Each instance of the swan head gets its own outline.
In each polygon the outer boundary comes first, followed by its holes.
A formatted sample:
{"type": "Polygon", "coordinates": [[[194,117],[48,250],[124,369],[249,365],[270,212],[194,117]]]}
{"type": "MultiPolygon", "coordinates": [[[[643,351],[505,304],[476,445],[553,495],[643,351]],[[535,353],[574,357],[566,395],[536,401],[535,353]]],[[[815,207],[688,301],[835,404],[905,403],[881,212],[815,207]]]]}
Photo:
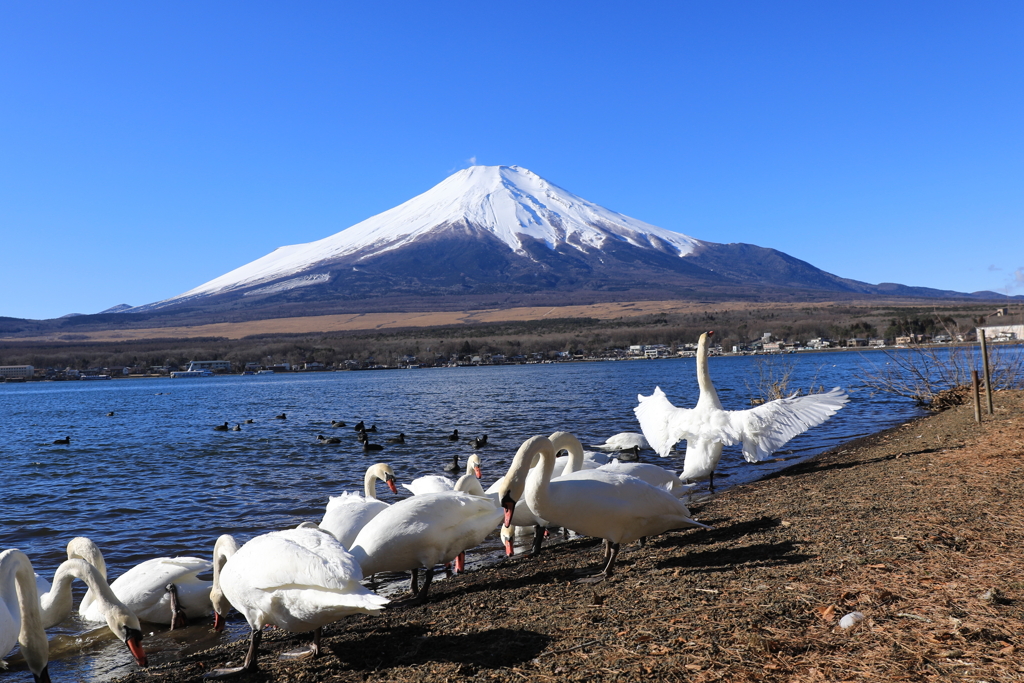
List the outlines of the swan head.
{"type": "Polygon", "coordinates": [[[524,442],[515,455],[507,473],[499,483],[497,490],[498,499],[505,513],[503,526],[510,526],[516,503],[522,498],[525,491],[527,476],[531,467],[536,459],[543,453],[547,454],[553,463],[554,449],[550,440],[544,436],[534,436],[524,442]]]}
{"type": "Polygon", "coordinates": [[[113,604],[106,611],[106,620],[109,628],[117,638],[126,644],[139,666],[147,667],[147,657],[141,642],[143,635],[139,619],[123,605],[113,604]]]}
{"type": "Polygon", "coordinates": [[[396,478],[391,466],[385,463],[377,463],[370,470],[376,478],[384,481],[392,493],[398,493],[396,483],[396,478]]]}
{"type": "Polygon", "coordinates": [[[210,598],[214,611],[214,630],[220,632],[224,630],[226,621],[225,617],[231,608],[231,604],[221,590],[219,576],[225,564],[238,549],[238,544],[230,534],[224,534],[219,537],[215,543],[213,554],[214,568],[214,579],[210,594],[210,598]]]}
{"type": "Polygon", "coordinates": [[[481,461],[478,455],[474,453],[468,458],[467,463],[467,467],[471,467],[477,479],[481,478],[482,471],[481,466],[481,461]]]}

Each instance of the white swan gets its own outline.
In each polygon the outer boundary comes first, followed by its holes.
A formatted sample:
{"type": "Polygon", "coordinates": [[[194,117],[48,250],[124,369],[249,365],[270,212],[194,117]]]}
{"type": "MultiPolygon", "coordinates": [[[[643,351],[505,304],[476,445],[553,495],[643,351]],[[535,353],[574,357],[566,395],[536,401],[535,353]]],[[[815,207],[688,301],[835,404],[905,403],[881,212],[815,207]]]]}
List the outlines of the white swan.
{"type": "Polygon", "coordinates": [[[613,451],[630,450],[636,447],[643,449],[650,448],[648,441],[643,434],[632,432],[622,432],[608,438],[604,444],[590,446],[605,451],[613,451]]]}
{"type": "MultiPolygon", "coordinates": [[[[36,683],[49,683],[48,664],[48,643],[40,612],[35,578],[31,563],[25,554],[18,550],[10,549],[0,553],[0,658],[6,655],[20,642],[23,655],[36,683]]],[[[7,664],[0,659],[0,669],[6,668],[7,664]]]]}
{"type": "Polygon", "coordinates": [[[219,537],[215,543],[213,554],[213,585],[211,589],[210,598],[214,613],[214,630],[220,632],[224,630],[226,623],[226,616],[231,606],[230,602],[224,594],[220,586],[220,575],[226,562],[238,551],[237,541],[230,535],[224,534],[219,537]]]}
{"type": "MultiPolygon", "coordinates": [[[[114,595],[142,621],[170,625],[174,628],[184,626],[187,618],[203,618],[211,612],[210,593],[212,582],[198,579],[197,575],[212,570],[212,564],[206,560],[194,557],[165,557],[147,560],[131,568],[111,583],[110,588],[114,595]]],[[[105,579],[106,565],[101,552],[94,542],[84,537],[78,537],[69,542],[67,550],[69,559],[81,558],[92,564],[105,579]]],[[[106,620],[103,612],[95,602],[96,592],[90,588],[80,604],[79,613],[85,620],[99,622],[106,620]]]]}
{"type": "Polygon", "coordinates": [[[700,335],[697,354],[697,376],[700,392],[697,404],[693,409],[677,408],[670,403],[661,388],[657,386],[651,396],[638,395],[639,404],[634,410],[645,435],[661,457],[667,457],[673,445],[684,438],[688,442],[681,479],[685,481],[708,477],[713,490],[713,475],[724,446],[742,443],[744,457],[750,463],[764,460],[795,436],[823,422],[836,413],[848,400],[848,396],[838,387],[824,393],[778,399],[748,410],[728,411],[723,409],[710,377],[707,360],[712,331],[700,335]]]}
{"type": "MultiPolygon", "coordinates": [[[[426,475],[415,479],[408,484],[402,484],[402,487],[416,495],[455,490],[455,480],[441,475],[426,475]]],[[[467,458],[466,474],[475,475],[478,479],[481,475],[481,461],[478,455],[474,453],[467,458]]]]}
{"type": "Polygon", "coordinates": [[[372,519],[359,533],[353,543],[352,553],[366,575],[384,571],[408,571],[412,573],[411,585],[414,603],[418,604],[426,601],[436,564],[450,562],[465,550],[481,543],[502,521],[503,513],[491,497],[483,497],[456,491],[415,495],[392,505],[372,519]],[[423,588],[417,586],[417,574],[420,567],[427,568],[423,588]]]}
{"type": "Polygon", "coordinates": [[[615,459],[610,463],[599,467],[596,471],[608,472],[636,477],[655,487],[665,489],[678,498],[681,498],[689,492],[692,487],[687,485],[673,472],[657,465],[632,462],[622,462],[615,459]]]}
{"type": "Polygon", "coordinates": [[[111,632],[126,645],[140,666],[147,666],[147,658],[141,643],[143,635],[138,617],[118,599],[104,578],[94,566],[85,560],[76,558],[67,560],[60,565],[55,573],[52,585],[48,584],[48,590],[39,595],[39,605],[44,628],[54,627],[68,617],[73,610],[72,582],[76,579],[83,581],[93,597],[91,610],[101,615],[111,632]]]}
{"type": "Polygon", "coordinates": [[[215,595],[222,594],[246,619],[251,629],[250,645],[242,668],[217,670],[212,677],[222,677],[257,669],[257,655],[263,627],[269,623],[291,632],[315,632],[312,648],[302,654],[318,655],[322,627],[353,613],[377,613],[389,602],[361,585],[362,573],[354,558],[331,534],[318,529],[289,529],[254,537],[231,555],[218,573],[215,595]]]}
{"type": "Polygon", "coordinates": [[[364,495],[353,492],[345,492],[338,496],[330,498],[323,518],[318,527],[331,533],[345,548],[351,548],[353,542],[360,529],[375,516],[388,507],[387,503],[377,500],[375,487],[378,480],[384,481],[393,493],[398,493],[392,468],[385,463],[377,463],[367,469],[364,478],[364,495]]]}
{"type": "Polygon", "coordinates": [[[554,464],[554,446],[549,438],[538,436],[526,441],[527,452],[540,458],[540,475],[528,477],[524,497],[537,515],[555,525],[566,527],[582,534],[606,540],[607,561],[597,580],[610,576],[621,544],[684,527],[709,527],[691,519],[689,511],[681,501],[665,490],[656,488],[634,477],[609,473],[598,479],[575,479],[564,477],[555,481],[551,480],[554,464]]]}

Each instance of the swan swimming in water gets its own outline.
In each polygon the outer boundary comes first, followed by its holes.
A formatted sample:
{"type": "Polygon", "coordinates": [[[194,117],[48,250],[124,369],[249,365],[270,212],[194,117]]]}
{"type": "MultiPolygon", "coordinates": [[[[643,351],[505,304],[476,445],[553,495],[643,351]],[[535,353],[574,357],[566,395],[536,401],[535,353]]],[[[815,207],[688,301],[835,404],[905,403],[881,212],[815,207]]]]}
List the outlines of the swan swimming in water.
{"type": "MultiPolygon", "coordinates": [[[[203,618],[211,613],[210,594],[212,582],[198,579],[197,575],[210,570],[213,566],[209,561],[195,557],[152,558],[131,568],[109,584],[113,595],[141,620],[180,627],[185,625],[185,618],[203,618]],[[166,590],[169,583],[176,586],[177,596],[166,590]],[[172,602],[178,602],[179,611],[172,610],[172,602]]],[[[67,549],[69,559],[83,559],[96,568],[102,578],[106,579],[106,565],[101,552],[94,542],[84,537],[78,537],[69,542],[67,549]]],[[[78,609],[83,619],[90,621],[107,621],[97,600],[97,592],[89,588],[78,609]]]]}
{"type": "Polygon", "coordinates": [[[221,546],[228,556],[218,573],[213,596],[222,596],[246,618],[251,630],[249,648],[242,666],[234,669],[218,669],[206,677],[219,678],[257,669],[257,656],[263,627],[269,623],[287,631],[299,633],[314,631],[313,646],[303,653],[286,653],[290,657],[318,655],[322,627],[353,613],[378,613],[389,601],[361,585],[362,571],[353,557],[331,534],[318,529],[303,528],[267,533],[252,539],[230,555],[231,542],[221,546]]]}
{"type": "Polygon", "coordinates": [[[615,451],[630,450],[636,447],[643,449],[650,448],[648,441],[643,434],[632,432],[623,432],[608,438],[604,444],[590,446],[600,450],[613,452],[615,451]]]}
{"type": "MultiPolygon", "coordinates": [[[[402,484],[402,487],[416,495],[421,494],[456,490],[456,481],[442,475],[426,475],[417,478],[408,484],[402,484]]],[[[481,461],[478,455],[474,453],[467,459],[466,474],[475,476],[478,480],[481,475],[481,461]]]]}
{"type": "Polygon", "coordinates": [[[77,578],[86,584],[92,600],[92,612],[100,616],[114,635],[126,645],[140,666],[147,666],[147,658],[141,643],[143,635],[138,617],[117,598],[98,569],[84,559],[68,559],[60,565],[55,573],[52,586],[39,576],[36,580],[38,585],[42,585],[47,589],[39,594],[39,606],[44,628],[50,628],[60,623],[73,612],[72,582],[77,578]]]}
{"type": "MultiPolygon", "coordinates": [[[[36,683],[49,683],[48,664],[49,647],[40,612],[37,589],[31,562],[20,550],[10,549],[0,553],[0,658],[6,655],[20,642],[23,655],[36,683]]],[[[7,664],[0,659],[0,668],[6,668],[7,664]]]]}
{"type": "Polygon", "coordinates": [[[713,491],[713,473],[720,459],[723,447],[741,443],[745,459],[750,463],[766,460],[792,438],[825,421],[839,410],[848,400],[846,393],[838,387],[824,393],[778,399],[748,410],[730,411],[724,410],[711,380],[708,365],[709,339],[714,333],[710,331],[700,336],[697,354],[697,376],[700,392],[697,404],[693,409],[677,408],[671,404],[659,386],[651,396],[638,395],[639,404],[634,410],[645,436],[661,457],[667,457],[673,445],[683,439],[688,440],[683,471],[679,476],[683,481],[707,478],[713,491]]]}

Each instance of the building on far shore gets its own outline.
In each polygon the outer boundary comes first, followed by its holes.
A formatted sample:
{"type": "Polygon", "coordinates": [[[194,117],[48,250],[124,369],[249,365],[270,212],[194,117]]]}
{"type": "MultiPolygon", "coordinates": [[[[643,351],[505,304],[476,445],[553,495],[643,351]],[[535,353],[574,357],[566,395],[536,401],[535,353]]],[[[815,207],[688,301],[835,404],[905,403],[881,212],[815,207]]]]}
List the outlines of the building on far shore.
{"type": "Polygon", "coordinates": [[[0,377],[9,378],[32,378],[34,374],[34,367],[31,365],[13,365],[9,366],[0,366],[0,377]]]}
{"type": "Polygon", "coordinates": [[[212,371],[223,371],[230,372],[232,367],[231,361],[217,360],[198,361],[192,360],[188,368],[189,371],[211,370],[212,371]]]}
{"type": "Polygon", "coordinates": [[[999,325],[997,326],[986,326],[976,328],[979,338],[981,331],[984,331],[987,340],[994,341],[1001,341],[1024,340],[1024,325],[999,325]]]}

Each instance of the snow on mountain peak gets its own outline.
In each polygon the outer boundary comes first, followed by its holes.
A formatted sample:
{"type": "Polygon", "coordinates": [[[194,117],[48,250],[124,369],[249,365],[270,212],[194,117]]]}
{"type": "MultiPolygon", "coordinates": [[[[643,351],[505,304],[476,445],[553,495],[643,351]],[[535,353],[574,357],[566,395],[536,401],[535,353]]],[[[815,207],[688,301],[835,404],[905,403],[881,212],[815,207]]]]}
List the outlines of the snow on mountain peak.
{"type": "Polygon", "coordinates": [[[489,232],[519,254],[526,254],[523,236],[543,241],[553,250],[562,244],[583,251],[600,250],[608,239],[621,240],[639,247],[673,251],[680,257],[691,253],[700,242],[683,234],[660,228],[606,209],[550,183],[528,170],[517,166],[472,166],[455,173],[427,191],[395,207],[318,241],[281,247],[267,255],[176,297],[141,308],[157,307],[199,296],[225,292],[276,280],[313,269],[319,264],[352,255],[358,261],[406,245],[430,233],[455,225],[462,225],[489,232]]]}

